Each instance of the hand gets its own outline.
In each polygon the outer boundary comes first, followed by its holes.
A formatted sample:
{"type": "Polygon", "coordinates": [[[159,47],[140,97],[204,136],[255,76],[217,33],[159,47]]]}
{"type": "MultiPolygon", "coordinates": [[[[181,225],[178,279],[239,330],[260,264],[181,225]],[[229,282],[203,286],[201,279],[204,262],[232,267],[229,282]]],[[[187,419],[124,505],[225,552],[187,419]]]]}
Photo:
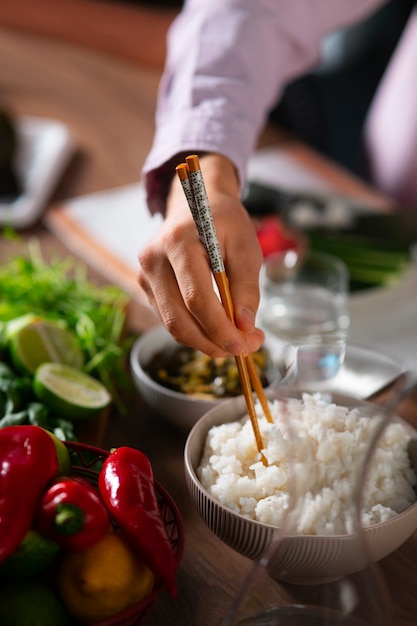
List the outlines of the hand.
{"type": "Polygon", "coordinates": [[[160,230],[139,254],[140,267],[138,281],[166,327],[178,342],[194,347],[213,357],[251,353],[258,349],[264,338],[262,331],[255,328],[255,317],[259,302],[258,276],[262,261],[262,255],[253,225],[239,198],[239,187],[234,167],[228,159],[219,155],[207,154],[199,159],[230,286],[235,312],[235,324],[229,320],[213,286],[213,280],[205,250],[198,238],[197,231],[179,181],[174,178],[168,198],[165,220],[160,230]]]}

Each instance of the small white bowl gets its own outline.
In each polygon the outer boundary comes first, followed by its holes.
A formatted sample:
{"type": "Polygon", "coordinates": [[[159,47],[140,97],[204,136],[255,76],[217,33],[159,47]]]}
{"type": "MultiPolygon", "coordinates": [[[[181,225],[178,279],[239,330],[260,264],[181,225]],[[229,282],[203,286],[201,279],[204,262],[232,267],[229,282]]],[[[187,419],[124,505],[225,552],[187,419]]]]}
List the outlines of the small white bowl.
{"type": "MultiPolygon", "coordinates": [[[[157,352],[167,350],[179,345],[170,334],[163,325],[159,325],[145,332],[137,339],[132,348],[130,356],[130,364],[134,382],[144,401],[155,411],[169,421],[188,432],[200,417],[212,408],[226,400],[195,397],[176,391],[167,388],[152,379],[146,371],[146,367],[157,352]]],[[[277,385],[280,381],[284,381],[291,364],[292,355],[284,345],[275,342],[273,347],[265,344],[273,362],[277,373],[277,378],[272,384],[277,385]]]]}
{"type": "MultiPolygon", "coordinates": [[[[368,552],[358,548],[358,535],[287,535],[282,538],[279,549],[270,562],[268,570],[273,578],[295,584],[318,584],[334,580],[359,571],[367,565],[366,553],[372,561],[378,561],[394,551],[410,537],[417,527],[417,502],[403,512],[385,522],[366,527],[361,537],[367,541],[368,552]]],[[[202,486],[197,473],[208,432],[211,427],[235,421],[246,415],[246,408],[243,397],[239,397],[226,401],[215,407],[199,420],[188,435],[184,453],[186,481],[189,492],[202,518],[212,532],[231,548],[253,561],[259,559],[273,539],[276,539],[278,529],[268,524],[247,518],[223,505],[202,486]]],[[[328,394],[329,401],[351,408],[358,406],[372,406],[352,397],[328,394]]],[[[288,387],[270,391],[266,392],[270,399],[277,396],[293,395],[288,387]]],[[[417,432],[408,425],[413,435],[417,438],[417,432]]],[[[414,457],[412,463],[417,467],[417,461],[414,457]]]]}

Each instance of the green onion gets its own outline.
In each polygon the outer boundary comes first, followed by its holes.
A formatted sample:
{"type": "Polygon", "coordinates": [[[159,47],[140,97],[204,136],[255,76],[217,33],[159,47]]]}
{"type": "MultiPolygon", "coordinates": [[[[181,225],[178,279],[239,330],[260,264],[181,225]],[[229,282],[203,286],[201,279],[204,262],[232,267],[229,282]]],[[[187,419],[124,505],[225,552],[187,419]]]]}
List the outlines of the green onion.
{"type": "Polygon", "coordinates": [[[347,234],[334,234],[325,236],[310,231],[309,238],[312,249],[334,255],[346,263],[350,276],[352,290],[366,287],[391,285],[399,281],[410,264],[411,257],[409,250],[397,246],[379,242],[366,237],[354,236],[347,234]]]}

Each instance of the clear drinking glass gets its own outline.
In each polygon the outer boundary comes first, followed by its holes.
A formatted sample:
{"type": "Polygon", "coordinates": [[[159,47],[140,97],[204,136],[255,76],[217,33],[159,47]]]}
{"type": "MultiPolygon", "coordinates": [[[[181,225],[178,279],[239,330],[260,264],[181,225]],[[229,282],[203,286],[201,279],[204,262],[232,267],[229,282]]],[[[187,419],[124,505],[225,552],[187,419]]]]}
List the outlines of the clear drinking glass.
{"type": "Polygon", "coordinates": [[[340,259],[331,255],[317,252],[311,252],[301,259],[294,250],[265,258],[260,279],[261,299],[258,316],[258,323],[271,341],[275,339],[295,347],[296,351],[295,375],[298,381],[309,383],[327,380],[335,376],[343,364],[349,325],[349,316],[347,303],[349,280],[348,268],[340,259]]]}
{"type": "MultiPolygon", "coordinates": [[[[285,519],[262,556],[254,565],[249,575],[242,585],[221,626],[393,626],[392,609],[389,593],[372,557],[362,523],[361,513],[365,487],[377,445],[393,417],[397,405],[410,389],[408,374],[404,374],[394,386],[388,401],[381,405],[360,402],[351,397],[351,408],[360,405],[361,416],[369,417],[372,423],[368,438],[358,445],[357,463],[347,463],[352,479],[346,482],[342,505],[339,510],[338,531],[334,537],[324,537],[322,533],[313,542],[300,531],[300,525],[309,507],[304,477],[315,471],[304,446],[298,447],[296,427],[292,424],[289,409],[285,436],[290,444],[289,481],[290,503],[285,519]]],[[[276,397],[285,405],[289,398],[301,396],[298,387],[276,389],[276,397]]]]}

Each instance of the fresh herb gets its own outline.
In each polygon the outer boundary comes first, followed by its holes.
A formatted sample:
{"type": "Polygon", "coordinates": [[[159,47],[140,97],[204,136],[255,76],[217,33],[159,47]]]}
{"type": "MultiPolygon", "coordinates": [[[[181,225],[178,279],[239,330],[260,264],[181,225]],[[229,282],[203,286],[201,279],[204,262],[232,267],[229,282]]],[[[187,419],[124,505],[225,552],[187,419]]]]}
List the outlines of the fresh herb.
{"type": "Polygon", "coordinates": [[[38,240],[34,239],[27,243],[27,254],[18,256],[0,267],[0,324],[29,313],[53,320],[64,320],[68,328],[75,333],[86,356],[86,361],[83,370],[99,379],[110,392],[119,411],[123,411],[119,390],[130,383],[125,370],[126,356],[134,338],[125,336],[126,310],[129,296],[114,285],[97,286],[88,279],[86,267],[75,262],[73,258],[55,259],[48,262],[43,258],[38,240]]]}
{"type": "Polygon", "coordinates": [[[63,440],[77,440],[73,423],[55,416],[51,414],[47,407],[38,401],[33,391],[32,384],[30,377],[16,373],[10,365],[0,360],[0,428],[15,425],[35,425],[40,426],[52,432],[59,438],[63,440]]]}

